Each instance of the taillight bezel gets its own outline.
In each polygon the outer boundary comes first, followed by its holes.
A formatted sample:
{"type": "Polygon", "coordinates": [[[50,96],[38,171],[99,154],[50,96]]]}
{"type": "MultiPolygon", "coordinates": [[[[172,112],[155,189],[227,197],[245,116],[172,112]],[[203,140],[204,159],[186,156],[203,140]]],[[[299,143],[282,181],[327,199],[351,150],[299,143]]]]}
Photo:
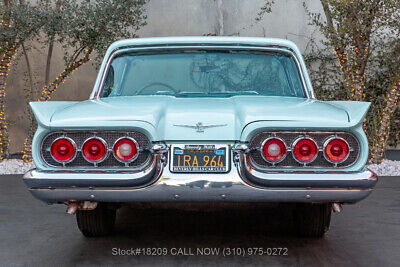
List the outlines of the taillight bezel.
{"type": "Polygon", "coordinates": [[[336,164],[334,165],[340,164],[346,161],[349,157],[352,150],[352,149],[347,140],[341,137],[335,136],[330,136],[332,137],[328,137],[324,142],[323,147],[323,153],[325,160],[329,162],[329,163],[336,164]],[[347,145],[348,149],[347,155],[342,160],[338,161],[334,161],[330,159],[328,155],[326,155],[326,149],[329,143],[333,140],[335,140],[336,139],[343,141],[346,145],[347,145]]]}
{"type": "Polygon", "coordinates": [[[317,142],[312,138],[308,136],[299,136],[299,137],[295,139],[296,140],[292,143],[291,150],[293,159],[300,164],[305,165],[309,164],[315,161],[317,158],[320,151],[320,149],[317,142]],[[316,148],[316,152],[314,156],[314,157],[307,161],[305,161],[299,160],[295,154],[295,148],[299,141],[301,141],[302,140],[309,140],[313,142],[316,148]]]}
{"type": "Polygon", "coordinates": [[[129,136],[123,136],[115,140],[115,141],[112,147],[112,153],[115,159],[120,162],[126,164],[128,164],[136,160],[139,156],[140,152],[139,147],[140,149],[138,142],[133,138],[129,136]],[[120,159],[115,153],[114,149],[117,143],[123,139],[127,139],[131,141],[135,144],[136,150],[136,154],[130,160],[126,161],[120,159]]]}
{"type": "Polygon", "coordinates": [[[283,161],[286,157],[288,153],[288,147],[283,139],[275,136],[270,136],[272,137],[267,138],[262,142],[261,146],[260,153],[263,159],[267,162],[273,165],[277,164],[283,161]],[[273,139],[275,139],[283,143],[283,144],[285,148],[285,152],[284,154],[279,160],[275,161],[270,160],[265,157],[263,149],[264,149],[264,145],[269,141],[273,139]]]}
{"type": "Polygon", "coordinates": [[[102,162],[107,159],[109,155],[109,151],[108,144],[103,138],[96,136],[92,136],[88,138],[82,143],[81,150],[82,157],[88,162],[94,164],[98,164],[102,162]],[[104,153],[103,157],[97,160],[91,160],[86,157],[84,151],[85,144],[89,141],[95,139],[96,139],[100,141],[104,146],[105,153],[104,153]]]}
{"type": "Polygon", "coordinates": [[[55,162],[56,160],[56,162],[64,165],[69,163],[75,160],[76,157],[78,153],[77,145],[75,141],[73,139],[66,136],[61,136],[53,140],[50,146],[50,155],[55,162]],[[53,154],[51,152],[51,148],[53,145],[53,144],[62,139],[64,139],[68,141],[72,144],[74,150],[74,154],[73,155],[70,159],[63,161],[61,161],[55,158],[53,154]]]}

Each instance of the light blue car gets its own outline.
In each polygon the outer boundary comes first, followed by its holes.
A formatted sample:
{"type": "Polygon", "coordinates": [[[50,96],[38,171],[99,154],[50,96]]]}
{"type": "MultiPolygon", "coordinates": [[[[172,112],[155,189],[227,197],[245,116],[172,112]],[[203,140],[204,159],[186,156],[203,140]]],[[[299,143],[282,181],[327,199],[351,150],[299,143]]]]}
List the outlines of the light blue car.
{"type": "Polygon", "coordinates": [[[377,176],[365,168],[368,155],[368,142],[361,125],[371,103],[346,101],[320,101],[316,99],[303,59],[296,45],[288,40],[257,38],[219,37],[171,37],[122,40],[112,44],[106,54],[89,100],[81,102],[66,101],[32,102],[31,106],[39,125],[32,144],[32,154],[36,168],[25,174],[24,181],[33,195],[44,202],[68,204],[68,213],[76,213],[78,227],[85,236],[98,236],[110,233],[114,225],[117,208],[126,203],[159,202],[234,202],[293,203],[295,224],[300,235],[321,238],[328,229],[332,210],[340,211],[343,204],[354,203],[368,196],[377,182],[377,176]]]}

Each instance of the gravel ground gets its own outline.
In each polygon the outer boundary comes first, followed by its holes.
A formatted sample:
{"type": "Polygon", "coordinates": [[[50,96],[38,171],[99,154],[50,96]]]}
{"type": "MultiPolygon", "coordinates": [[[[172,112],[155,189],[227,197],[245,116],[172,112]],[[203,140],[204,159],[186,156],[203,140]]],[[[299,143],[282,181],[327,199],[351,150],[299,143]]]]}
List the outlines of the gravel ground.
{"type": "Polygon", "coordinates": [[[381,164],[374,164],[368,165],[368,168],[373,171],[379,176],[399,176],[400,174],[400,161],[389,160],[385,159],[386,160],[383,160],[381,164]]]}
{"type": "MultiPolygon", "coordinates": [[[[34,168],[34,164],[32,162],[26,163],[21,160],[15,159],[7,159],[9,160],[4,160],[0,162],[0,175],[7,174],[23,174],[30,169],[34,168]]],[[[380,164],[376,164],[368,165],[368,168],[376,173],[380,176],[400,176],[400,161],[386,160],[386,159],[380,164]]]]}
{"type": "Polygon", "coordinates": [[[15,159],[7,159],[0,162],[0,173],[1,175],[6,174],[22,174],[26,172],[30,169],[34,168],[34,166],[33,162],[27,163],[26,164],[23,160],[15,159]]]}

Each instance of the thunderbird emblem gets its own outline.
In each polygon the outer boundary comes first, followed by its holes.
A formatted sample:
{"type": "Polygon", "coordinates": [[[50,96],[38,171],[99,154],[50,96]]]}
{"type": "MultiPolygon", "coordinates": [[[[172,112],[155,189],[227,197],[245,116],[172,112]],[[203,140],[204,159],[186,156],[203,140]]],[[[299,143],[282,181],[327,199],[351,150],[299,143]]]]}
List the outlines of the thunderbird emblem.
{"type": "Polygon", "coordinates": [[[196,131],[200,133],[205,131],[203,130],[207,128],[222,127],[228,125],[226,124],[221,124],[207,125],[203,125],[203,123],[201,122],[199,122],[195,125],[190,125],[178,124],[174,124],[174,126],[190,128],[196,129],[196,131]]]}

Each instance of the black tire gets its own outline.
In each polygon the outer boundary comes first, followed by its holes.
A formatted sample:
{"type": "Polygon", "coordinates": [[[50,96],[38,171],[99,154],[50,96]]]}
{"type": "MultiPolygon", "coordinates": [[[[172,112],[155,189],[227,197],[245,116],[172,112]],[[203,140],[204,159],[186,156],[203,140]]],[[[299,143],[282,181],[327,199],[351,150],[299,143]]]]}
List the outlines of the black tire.
{"type": "Polygon", "coordinates": [[[297,204],[294,215],[295,223],[296,230],[298,235],[302,237],[317,238],[322,238],[329,229],[331,217],[331,203],[324,203],[322,204],[297,204]]]}
{"type": "Polygon", "coordinates": [[[116,209],[112,209],[108,208],[106,204],[102,203],[98,203],[97,207],[93,210],[78,210],[76,213],[76,218],[78,227],[84,236],[89,237],[97,237],[106,235],[112,232],[115,224],[116,214],[116,209]]]}

